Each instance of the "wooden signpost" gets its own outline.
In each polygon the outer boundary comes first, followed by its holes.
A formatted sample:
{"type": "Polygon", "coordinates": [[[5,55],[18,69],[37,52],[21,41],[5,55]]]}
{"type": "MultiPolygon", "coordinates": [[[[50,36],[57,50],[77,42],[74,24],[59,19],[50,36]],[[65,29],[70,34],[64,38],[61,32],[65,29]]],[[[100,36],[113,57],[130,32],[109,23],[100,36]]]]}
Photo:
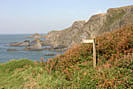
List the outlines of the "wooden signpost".
{"type": "Polygon", "coordinates": [[[88,40],[83,40],[83,43],[92,43],[93,45],[93,67],[96,68],[96,49],[95,42],[95,38],[88,40]]]}

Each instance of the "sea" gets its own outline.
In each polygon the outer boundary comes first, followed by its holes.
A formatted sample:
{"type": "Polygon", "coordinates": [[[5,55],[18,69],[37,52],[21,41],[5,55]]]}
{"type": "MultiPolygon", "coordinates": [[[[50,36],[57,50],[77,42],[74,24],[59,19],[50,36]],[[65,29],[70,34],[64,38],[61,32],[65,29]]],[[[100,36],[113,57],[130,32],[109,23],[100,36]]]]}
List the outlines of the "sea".
{"type": "MultiPolygon", "coordinates": [[[[25,37],[32,35],[30,34],[19,34],[11,35],[8,34],[4,35],[0,35],[0,63],[4,63],[12,60],[27,59],[35,61],[40,61],[40,57],[44,57],[44,61],[47,61],[49,57],[50,58],[52,58],[55,56],[43,56],[46,54],[52,54],[50,53],[58,55],[63,53],[64,52],[49,51],[46,50],[42,51],[25,51],[21,50],[22,49],[24,48],[22,47],[11,47],[7,46],[11,43],[16,42],[22,42],[26,40],[34,40],[32,39],[28,39],[25,37]],[[21,51],[6,51],[9,49],[20,49],[20,50],[21,51]]],[[[44,40],[46,39],[41,39],[44,40]]],[[[45,49],[45,46],[44,47],[45,49]]]]}

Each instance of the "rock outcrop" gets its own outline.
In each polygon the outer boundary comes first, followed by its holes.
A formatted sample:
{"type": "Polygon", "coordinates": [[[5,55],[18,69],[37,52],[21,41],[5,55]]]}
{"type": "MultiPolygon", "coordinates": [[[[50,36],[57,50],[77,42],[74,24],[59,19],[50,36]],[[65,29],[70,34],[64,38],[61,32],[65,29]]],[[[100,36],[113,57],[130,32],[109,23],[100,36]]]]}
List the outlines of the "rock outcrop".
{"type": "Polygon", "coordinates": [[[46,43],[51,45],[54,48],[66,47],[67,48],[72,47],[70,46],[76,43],[80,43],[81,42],[83,38],[91,38],[93,36],[97,36],[105,32],[109,32],[113,30],[121,27],[127,25],[133,24],[133,6],[125,6],[127,7],[113,8],[109,9],[108,8],[107,13],[105,13],[94,15],[87,21],[88,20],[81,21],[77,21],[72,24],[72,26],[64,30],[60,31],[53,31],[49,32],[47,36],[45,37],[46,41],[45,41],[46,43]]]}
{"type": "Polygon", "coordinates": [[[30,41],[28,40],[23,41],[25,42],[16,42],[9,44],[9,46],[16,47],[25,47],[30,45],[30,41]]]}
{"type": "MultiPolygon", "coordinates": [[[[9,46],[16,47],[26,47],[21,50],[28,51],[36,51],[45,50],[42,48],[42,44],[43,46],[44,44],[43,40],[39,40],[41,39],[41,35],[36,33],[36,34],[31,35],[31,36],[25,38],[33,38],[32,42],[31,40],[26,40],[23,42],[16,42],[9,44],[9,46]]],[[[6,51],[14,51],[14,49],[9,49],[6,51]]],[[[15,51],[17,51],[16,49],[15,51]]]]}

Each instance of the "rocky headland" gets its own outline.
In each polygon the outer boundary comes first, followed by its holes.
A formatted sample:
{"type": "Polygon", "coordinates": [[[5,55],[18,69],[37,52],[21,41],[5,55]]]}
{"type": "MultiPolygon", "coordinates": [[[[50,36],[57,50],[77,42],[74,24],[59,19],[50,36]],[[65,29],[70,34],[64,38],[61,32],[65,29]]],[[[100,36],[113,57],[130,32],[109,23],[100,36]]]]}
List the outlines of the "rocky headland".
{"type": "Polygon", "coordinates": [[[45,36],[45,40],[46,39],[44,43],[46,43],[50,45],[54,48],[70,48],[73,44],[81,42],[83,38],[90,38],[94,35],[97,36],[102,34],[106,32],[110,32],[115,29],[123,27],[123,26],[133,24],[133,5],[131,6],[129,6],[117,8],[112,8],[108,9],[106,13],[97,14],[92,16],[91,17],[89,20],[77,21],[74,22],[71,27],[65,29],[60,31],[52,31],[48,33],[49,34],[45,36]]]}

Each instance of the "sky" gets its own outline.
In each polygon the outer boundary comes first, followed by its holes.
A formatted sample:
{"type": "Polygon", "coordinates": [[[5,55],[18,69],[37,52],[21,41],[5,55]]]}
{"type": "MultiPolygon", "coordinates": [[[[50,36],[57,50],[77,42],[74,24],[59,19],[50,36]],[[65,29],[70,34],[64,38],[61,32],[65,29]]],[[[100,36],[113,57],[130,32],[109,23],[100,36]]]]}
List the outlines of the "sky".
{"type": "Polygon", "coordinates": [[[71,26],[74,21],[83,20],[88,20],[90,17],[91,16],[98,13],[105,13],[108,8],[113,8],[130,5],[133,5],[133,0],[0,0],[0,34],[25,34],[32,33],[46,33],[52,30],[62,30],[70,26],[71,26]]]}

